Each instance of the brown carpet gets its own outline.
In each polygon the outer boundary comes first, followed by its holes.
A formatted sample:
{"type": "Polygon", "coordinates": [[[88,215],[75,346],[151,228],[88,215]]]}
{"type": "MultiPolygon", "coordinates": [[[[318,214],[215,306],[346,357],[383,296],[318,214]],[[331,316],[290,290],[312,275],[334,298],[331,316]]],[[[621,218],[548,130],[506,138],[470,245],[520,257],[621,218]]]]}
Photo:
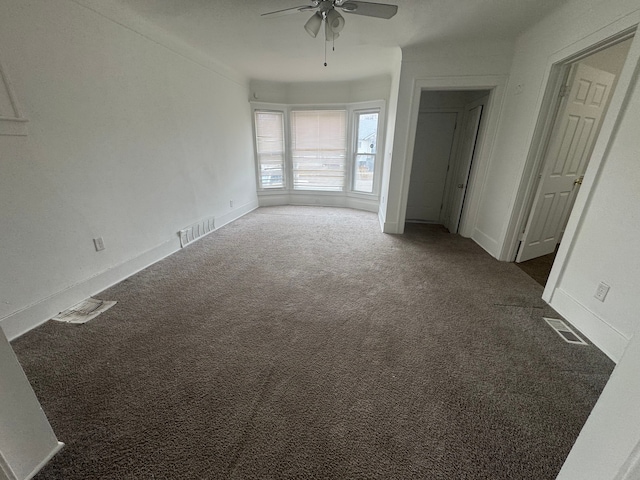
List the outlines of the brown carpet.
{"type": "Polygon", "coordinates": [[[553,253],[539,257],[523,262],[514,264],[518,267],[542,286],[545,286],[552,268],[557,253],[557,249],[553,253]]]}
{"type": "Polygon", "coordinates": [[[510,479],[554,479],[614,366],[594,347],[565,344],[541,319],[552,312],[540,299],[542,288],[513,264],[497,262],[474,243],[435,226],[412,225],[403,237],[380,234],[376,215],[352,210],[306,207],[261,208],[99,295],[120,303],[91,322],[81,326],[49,322],[12,343],[59,438],[67,444],[36,479],[510,479]]]}

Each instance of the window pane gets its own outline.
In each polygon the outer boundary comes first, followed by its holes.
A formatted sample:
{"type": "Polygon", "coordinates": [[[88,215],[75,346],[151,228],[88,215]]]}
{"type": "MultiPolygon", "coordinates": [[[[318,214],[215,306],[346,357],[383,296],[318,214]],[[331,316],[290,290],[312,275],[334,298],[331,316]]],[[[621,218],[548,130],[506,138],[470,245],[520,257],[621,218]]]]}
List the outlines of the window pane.
{"type": "Polygon", "coordinates": [[[259,177],[260,188],[280,188],[284,187],[284,147],[283,112],[255,112],[256,136],[256,146],[259,169],[259,177]]]}
{"type": "Polygon", "coordinates": [[[379,113],[363,113],[357,114],[357,125],[356,150],[353,169],[353,190],[365,193],[373,193],[375,165],[375,160],[377,149],[378,117],[379,113]]]}
{"type": "Polygon", "coordinates": [[[378,113],[358,114],[358,123],[357,127],[358,131],[357,140],[357,153],[376,153],[377,145],[378,113]]]}
{"type": "Polygon", "coordinates": [[[291,122],[293,174],[293,189],[308,190],[340,191],[344,189],[346,150],[346,111],[335,111],[323,110],[321,111],[292,111],[291,116],[291,122]]]}
{"type": "Polygon", "coordinates": [[[360,192],[371,193],[373,192],[373,184],[375,161],[375,155],[363,155],[357,154],[354,169],[354,184],[353,189],[360,192]]]}

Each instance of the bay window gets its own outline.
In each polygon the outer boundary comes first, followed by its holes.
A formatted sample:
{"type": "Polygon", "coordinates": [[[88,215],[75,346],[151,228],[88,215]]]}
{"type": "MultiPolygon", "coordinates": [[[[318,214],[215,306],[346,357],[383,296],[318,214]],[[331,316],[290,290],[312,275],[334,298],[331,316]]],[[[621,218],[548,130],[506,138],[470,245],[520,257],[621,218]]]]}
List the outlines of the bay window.
{"type": "Polygon", "coordinates": [[[354,104],[331,107],[316,108],[288,106],[264,105],[264,109],[254,103],[254,125],[257,174],[259,195],[304,195],[308,199],[310,195],[344,195],[370,202],[378,202],[381,167],[379,142],[382,137],[381,122],[383,115],[383,102],[370,102],[366,104],[354,104]]]}

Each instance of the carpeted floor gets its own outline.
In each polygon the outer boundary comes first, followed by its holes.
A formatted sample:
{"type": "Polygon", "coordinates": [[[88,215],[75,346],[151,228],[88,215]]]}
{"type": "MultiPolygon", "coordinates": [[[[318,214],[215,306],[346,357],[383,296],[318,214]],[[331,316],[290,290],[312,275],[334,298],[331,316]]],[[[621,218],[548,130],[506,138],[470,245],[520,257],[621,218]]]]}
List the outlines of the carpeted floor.
{"type": "Polygon", "coordinates": [[[13,342],[14,348],[64,448],[36,478],[45,479],[437,479],[545,480],[554,479],[614,366],[594,347],[565,344],[543,321],[541,315],[554,313],[540,299],[542,288],[513,264],[497,262],[470,240],[448,234],[441,226],[411,225],[404,237],[381,234],[375,213],[315,207],[261,208],[100,294],[98,298],[119,301],[115,307],[83,326],[49,322],[13,342]]]}
{"type": "Polygon", "coordinates": [[[545,286],[552,268],[557,253],[557,249],[553,253],[539,257],[520,263],[516,263],[514,264],[526,273],[543,287],[545,286]]]}

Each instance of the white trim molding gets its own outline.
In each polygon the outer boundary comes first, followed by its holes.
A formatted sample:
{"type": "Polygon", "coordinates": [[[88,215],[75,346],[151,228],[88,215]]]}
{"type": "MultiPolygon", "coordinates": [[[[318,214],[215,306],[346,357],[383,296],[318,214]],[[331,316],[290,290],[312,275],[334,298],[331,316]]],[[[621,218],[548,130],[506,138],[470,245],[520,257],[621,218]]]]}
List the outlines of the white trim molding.
{"type": "Polygon", "coordinates": [[[564,290],[559,288],[554,291],[553,296],[548,303],[553,308],[573,325],[610,358],[615,363],[619,362],[628,344],[629,340],[627,337],[585,306],[564,290]]]}

